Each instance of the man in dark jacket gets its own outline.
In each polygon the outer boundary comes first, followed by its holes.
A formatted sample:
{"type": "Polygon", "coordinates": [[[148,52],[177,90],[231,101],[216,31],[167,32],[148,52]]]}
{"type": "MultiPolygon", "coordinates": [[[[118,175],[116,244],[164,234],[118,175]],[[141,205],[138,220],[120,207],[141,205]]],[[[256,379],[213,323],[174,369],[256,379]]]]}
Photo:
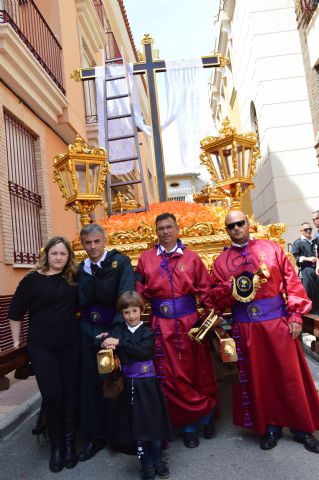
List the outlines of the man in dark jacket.
{"type": "Polygon", "coordinates": [[[315,272],[316,264],[315,242],[312,238],[312,228],[309,222],[302,222],[300,229],[301,237],[295,241],[292,248],[292,252],[296,260],[298,268],[298,273],[309,298],[312,300],[312,308],[311,313],[319,313],[319,279],[315,272]]]}
{"type": "Polygon", "coordinates": [[[103,396],[103,382],[97,368],[97,353],[100,348],[100,343],[96,336],[111,329],[117,323],[123,321],[121,315],[115,311],[118,297],[126,291],[135,289],[134,272],[129,258],[114,249],[105,251],[106,239],[104,229],[98,224],[89,224],[81,230],[80,235],[83,246],[89,257],[81,263],[78,280],[78,299],[81,312],[81,351],[82,355],[81,376],[81,397],[80,430],[86,441],[79,455],[79,461],[85,461],[94,456],[105,444],[108,439],[110,412],[110,406],[103,396]]]}

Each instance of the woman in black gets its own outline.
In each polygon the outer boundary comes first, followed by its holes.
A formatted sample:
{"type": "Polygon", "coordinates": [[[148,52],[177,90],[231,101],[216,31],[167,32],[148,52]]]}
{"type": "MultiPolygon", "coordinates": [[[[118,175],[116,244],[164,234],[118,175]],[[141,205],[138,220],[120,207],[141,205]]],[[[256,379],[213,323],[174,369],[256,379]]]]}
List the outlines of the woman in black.
{"type": "Polygon", "coordinates": [[[76,291],[76,285],[74,280],[77,270],[77,265],[69,242],[64,237],[54,237],[48,241],[41,253],[40,259],[34,270],[27,274],[19,284],[13,298],[9,311],[9,317],[14,347],[18,347],[20,342],[21,320],[28,309],[29,311],[28,353],[42,397],[42,404],[47,430],[51,445],[50,469],[54,472],[62,471],[63,465],[67,468],[73,468],[77,462],[75,446],[75,425],[77,409],[79,361],[79,352],[78,329],[75,317],[76,291]]]}

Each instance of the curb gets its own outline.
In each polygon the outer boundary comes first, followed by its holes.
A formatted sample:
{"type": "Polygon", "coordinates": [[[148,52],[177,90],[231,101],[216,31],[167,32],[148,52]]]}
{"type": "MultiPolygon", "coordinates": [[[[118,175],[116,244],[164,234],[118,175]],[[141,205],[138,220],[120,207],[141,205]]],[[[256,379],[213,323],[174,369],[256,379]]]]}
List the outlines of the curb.
{"type": "Polygon", "coordinates": [[[2,440],[12,433],[25,421],[39,410],[41,402],[41,397],[40,392],[39,391],[21,405],[17,406],[12,413],[8,415],[5,419],[0,422],[0,440],[2,440]]]}

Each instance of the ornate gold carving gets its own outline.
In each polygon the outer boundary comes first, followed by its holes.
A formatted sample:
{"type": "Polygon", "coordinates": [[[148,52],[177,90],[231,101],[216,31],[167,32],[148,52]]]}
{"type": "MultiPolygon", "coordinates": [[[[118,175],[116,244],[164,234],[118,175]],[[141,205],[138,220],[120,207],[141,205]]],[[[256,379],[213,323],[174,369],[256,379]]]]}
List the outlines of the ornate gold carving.
{"type": "Polygon", "coordinates": [[[225,67],[225,66],[230,64],[230,60],[229,57],[225,56],[226,55],[221,54],[218,52],[213,52],[213,55],[215,55],[219,57],[220,65],[220,67],[225,67]]]}
{"type": "Polygon", "coordinates": [[[142,51],[138,51],[138,54],[139,62],[145,62],[145,56],[143,52],[142,51]]]}
{"type": "Polygon", "coordinates": [[[138,206],[137,202],[136,201],[132,199],[128,199],[125,195],[120,192],[118,192],[115,197],[115,199],[112,203],[112,211],[115,212],[121,212],[129,210],[133,210],[137,208],[138,206]]]}
{"type": "Polygon", "coordinates": [[[75,70],[71,73],[70,78],[77,82],[80,82],[81,80],[81,72],[80,74],[81,70],[79,69],[73,69],[75,70]]]}
{"type": "Polygon", "coordinates": [[[143,38],[141,42],[143,44],[154,44],[154,40],[150,35],[149,33],[145,33],[143,38]]]}

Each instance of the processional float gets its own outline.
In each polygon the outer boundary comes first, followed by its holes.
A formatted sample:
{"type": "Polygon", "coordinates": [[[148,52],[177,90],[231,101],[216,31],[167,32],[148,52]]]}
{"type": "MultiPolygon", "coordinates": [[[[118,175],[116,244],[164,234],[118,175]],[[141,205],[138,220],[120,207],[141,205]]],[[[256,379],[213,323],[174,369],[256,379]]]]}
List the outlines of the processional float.
{"type": "MultiPolygon", "coordinates": [[[[194,194],[194,203],[176,202],[163,202],[151,205],[149,212],[131,213],[102,218],[98,223],[105,229],[108,245],[129,256],[134,267],[141,253],[156,244],[155,219],[158,214],[169,211],[175,214],[180,227],[180,238],[185,245],[198,253],[210,272],[214,260],[225,247],[230,245],[230,240],[225,230],[224,219],[229,209],[240,209],[242,200],[249,190],[254,188],[253,178],[260,153],[254,132],[239,134],[230,124],[228,119],[224,119],[219,137],[206,137],[200,143],[201,149],[200,162],[206,166],[211,176],[211,183],[201,192],[194,194]]],[[[90,223],[89,213],[93,211],[95,206],[102,203],[102,191],[109,168],[106,150],[88,146],[81,137],[77,136],[73,145],[69,145],[68,152],[54,157],[54,180],[58,185],[66,202],[65,209],[71,208],[81,216],[81,225],[90,223]]],[[[222,327],[216,316],[212,313],[199,329],[190,331],[190,336],[196,341],[201,342],[209,330],[214,331],[213,342],[220,354],[224,369],[225,379],[232,376],[234,363],[237,359],[234,342],[222,327]]],[[[285,241],[282,237],[286,225],[280,223],[263,226],[250,218],[250,234],[257,239],[270,239],[284,247],[285,241]]],[[[77,261],[81,261],[87,256],[82,248],[79,235],[72,242],[77,261]]],[[[261,271],[260,276],[267,277],[261,271]]]]}

